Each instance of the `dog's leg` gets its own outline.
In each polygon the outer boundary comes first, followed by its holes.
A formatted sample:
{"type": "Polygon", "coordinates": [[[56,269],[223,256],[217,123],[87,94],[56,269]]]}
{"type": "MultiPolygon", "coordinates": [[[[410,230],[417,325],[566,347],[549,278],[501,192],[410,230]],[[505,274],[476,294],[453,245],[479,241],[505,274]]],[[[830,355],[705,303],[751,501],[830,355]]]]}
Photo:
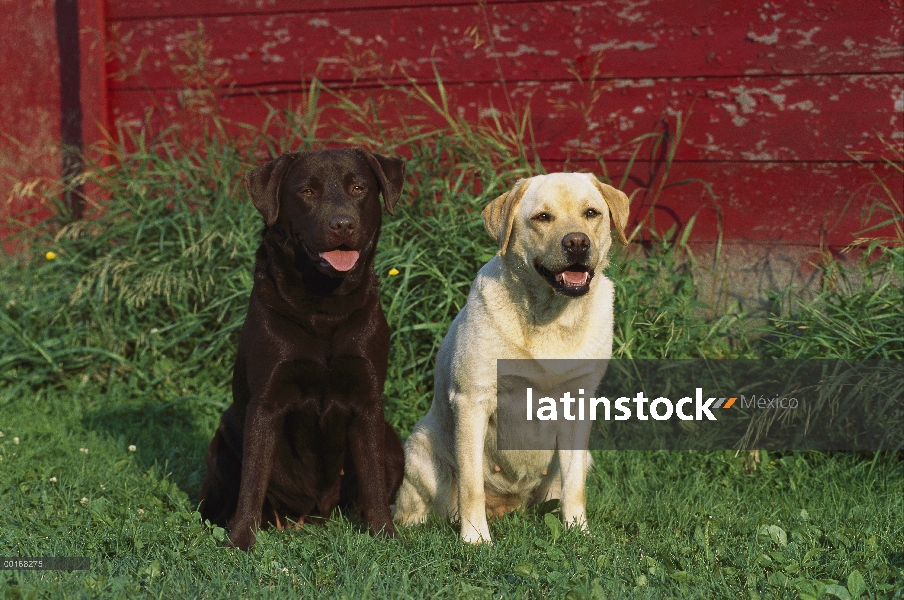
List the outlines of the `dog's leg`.
{"type": "Polygon", "coordinates": [[[217,525],[225,527],[236,509],[241,475],[241,458],[228,443],[227,437],[232,430],[230,426],[234,423],[234,410],[231,406],[223,416],[220,424],[209,446],[206,457],[207,471],[200,495],[200,510],[202,519],[207,519],[217,525]]]}
{"type": "Polygon", "coordinates": [[[461,525],[461,540],[473,544],[492,543],[488,527],[486,512],[486,502],[483,473],[484,451],[484,440],[488,423],[487,414],[481,405],[472,401],[464,401],[452,402],[455,419],[455,439],[456,443],[455,454],[458,470],[459,514],[461,525]]]}
{"type": "Polygon", "coordinates": [[[587,529],[585,489],[587,473],[592,460],[587,450],[558,450],[561,473],[562,488],[561,503],[561,513],[564,524],[569,527],[576,526],[586,531],[587,529]]]}
{"type": "Polygon", "coordinates": [[[364,513],[364,520],[372,534],[382,534],[391,537],[397,536],[392,520],[386,482],[385,427],[382,406],[378,405],[364,412],[355,414],[350,423],[348,436],[352,458],[358,480],[359,491],[358,500],[364,513]]]}
{"type": "Polygon", "coordinates": [[[557,451],[553,456],[551,462],[548,467],[547,473],[537,488],[531,492],[529,506],[533,507],[551,500],[557,500],[561,501],[562,485],[562,478],[559,453],[557,451]]]}
{"type": "Polygon", "coordinates": [[[405,456],[401,441],[397,433],[389,422],[384,422],[384,431],[385,471],[387,495],[391,507],[396,498],[404,477],[405,465],[405,456]]]}
{"type": "Polygon", "coordinates": [[[241,477],[237,508],[230,537],[231,544],[246,551],[254,542],[255,538],[253,530],[259,526],[266,492],[274,466],[277,437],[282,428],[283,419],[281,415],[274,415],[253,403],[246,410],[241,477]]]}
{"type": "Polygon", "coordinates": [[[395,519],[399,523],[409,525],[424,523],[436,499],[444,497],[440,494],[450,495],[454,493],[451,483],[451,472],[442,466],[433,449],[430,428],[419,423],[405,443],[405,476],[397,497],[395,519]]]}

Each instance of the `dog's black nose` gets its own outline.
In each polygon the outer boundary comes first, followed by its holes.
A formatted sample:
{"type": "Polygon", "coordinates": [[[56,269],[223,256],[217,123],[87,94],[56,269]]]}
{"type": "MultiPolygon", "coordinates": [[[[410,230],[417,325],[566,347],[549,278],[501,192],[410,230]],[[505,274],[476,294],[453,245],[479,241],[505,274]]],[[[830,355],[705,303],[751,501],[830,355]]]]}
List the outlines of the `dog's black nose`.
{"type": "Polygon", "coordinates": [[[340,215],[332,218],[329,223],[329,226],[332,231],[340,235],[350,235],[355,229],[356,225],[352,217],[345,215],[340,215]]]}
{"type": "Polygon", "coordinates": [[[569,257],[574,258],[582,257],[589,250],[591,243],[589,238],[586,234],[579,232],[573,232],[564,236],[561,243],[569,257]]]}

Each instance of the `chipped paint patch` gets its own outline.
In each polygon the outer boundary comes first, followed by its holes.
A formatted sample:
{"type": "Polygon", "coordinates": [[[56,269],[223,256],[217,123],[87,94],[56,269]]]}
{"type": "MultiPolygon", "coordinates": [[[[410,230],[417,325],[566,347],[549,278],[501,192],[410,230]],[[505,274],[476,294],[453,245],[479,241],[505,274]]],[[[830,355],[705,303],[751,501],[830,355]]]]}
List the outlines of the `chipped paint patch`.
{"type": "MultiPolygon", "coordinates": [[[[633,79],[635,80],[624,79],[618,80],[614,82],[614,88],[636,88],[655,87],[655,80],[646,78],[643,79],[633,79]]],[[[650,99],[653,97],[650,94],[650,99]]]]}
{"type": "Polygon", "coordinates": [[[755,151],[742,151],[741,155],[744,159],[754,161],[761,161],[768,162],[776,160],[775,154],[765,149],[767,144],[767,140],[760,140],[755,146],[755,151]]]}
{"type": "Polygon", "coordinates": [[[643,41],[628,41],[622,42],[617,39],[602,43],[594,44],[589,47],[589,52],[602,52],[610,50],[625,50],[632,49],[640,51],[653,49],[657,47],[657,44],[643,41]]]}
{"type": "Polygon", "coordinates": [[[762,88],[751,88],[741,85],[742,86],[730,87],[728,88],[731,93],[735,94],[734,101],[740,108],[742,113],[749,114],[756,113],[757,101],[753,96],[764,96],[767,98],[781,110],[785,110],[784,103],[786,98],[786,94],[781,94],[762,88]]]}
{"type": "Polygon", "coordinates": [[[801,48],[804,46],[815,45],[812,39],[813,35],[821,30],[821,27],[816,26],[807,31],[799,30],[801,29],[786,30],[790,33],[795,33],[801,36],[802,39],[794,44],[794,48],[801,48]]]}
{"type": "Polygon", "coordinates": [[[782,31],[778,28],[775,28],[772,34],[764,35],[758,35],[751,29],[747,32],[746,38],[755,42],[767,45],[777,45],[779,34],[782,31]]]}
{"type": "Polygon", "coordinates": [[[626,6],[622,10],[617,13],[617,16],[622,19],[631,23],[636,23],[644,20],[644,14],[637,10],[640,7],[649,5],[650,1],[648,0],[640,0],[642,1],[630,2],[625,2],[626,6]]]}
{"type": "Polygon", "coordinates": [[[536,47],[532,47],[525,44],[519,44],[517,50],[510,52],[506,52],[505,55],[510,58],[514,58],[525,54],[534,55],[540,53],[536,47]]]}
{"type": "Polygon", "coordinates": [[[804,100],[787,106],[788,110],[799,110],[812,113],[813,114],[820,114],[819,110],[815,108],[814,102],[810,100],[804,100]]]}

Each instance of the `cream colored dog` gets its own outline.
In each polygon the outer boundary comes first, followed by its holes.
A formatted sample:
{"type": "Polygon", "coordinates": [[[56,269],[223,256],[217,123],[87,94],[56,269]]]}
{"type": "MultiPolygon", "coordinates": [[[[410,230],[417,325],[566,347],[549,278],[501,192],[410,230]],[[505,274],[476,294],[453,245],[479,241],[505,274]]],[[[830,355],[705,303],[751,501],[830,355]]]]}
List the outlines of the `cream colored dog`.
{"type": "Polygon", "coordinates": [[[610,214],[620,241],[624,244],[629,205],[626,194],[597,180],[592,174],[558,173],[520,180],[511,191],[495,199],[482,213],[486,228],[499,245],[499,253],[478,272],[465,306],[453,322],[440,347],[436,363],[434,400],[427,415],[419,422],[405,444],[405,477],[397,498],[395,519],[403,525],[424,522],[431,508],[444,517],[461,520],[461,538],[469,543],[491,542],[486,514],[501,515],[524,504],[559,498],[564,524],[587,529],[584,488],[591,459],[588,450],[498,450],[496,442],[497,392],[496,359],[610,359],[613,330],[613,284],[600,271],[606,267],[611,243],[610,214]]]}

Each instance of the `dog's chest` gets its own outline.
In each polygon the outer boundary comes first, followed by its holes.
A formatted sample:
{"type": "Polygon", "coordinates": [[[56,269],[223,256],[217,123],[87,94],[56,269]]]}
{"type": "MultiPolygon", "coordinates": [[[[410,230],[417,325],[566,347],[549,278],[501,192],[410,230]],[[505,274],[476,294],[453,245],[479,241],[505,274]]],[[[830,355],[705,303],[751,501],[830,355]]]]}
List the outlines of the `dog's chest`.
{"type": "Polygon", "coordinates": [[[529,493],[540,485],[543,479],[551,475],[554,467],[555,450],[502,450],[497,448],[497,434],[494,419],[488,425],[484,446],[484,481],[487,488],[502,494],[524,495],[529,493]]]}
{"type": "Polygon", "coordinates": [[[487,490],[500,495],[510,495],[525,498],[543,483],[546,478],[555,476],[554,461],[554,451],[516,451],[499,450],[492,452],[486,453],[484,457],[484,485],[487,490]]]}
{"type": "Polygon", "coordinates": [[[348,443],[347,434],[352,412],[349,403],[325,399],[309,398],[295,403],[287,413],[284,421],[285,433],[284,439],[288,440],[290,453],[298,459],[308,455],[320,457],[332,455],[342,455],[348,443]]]}

